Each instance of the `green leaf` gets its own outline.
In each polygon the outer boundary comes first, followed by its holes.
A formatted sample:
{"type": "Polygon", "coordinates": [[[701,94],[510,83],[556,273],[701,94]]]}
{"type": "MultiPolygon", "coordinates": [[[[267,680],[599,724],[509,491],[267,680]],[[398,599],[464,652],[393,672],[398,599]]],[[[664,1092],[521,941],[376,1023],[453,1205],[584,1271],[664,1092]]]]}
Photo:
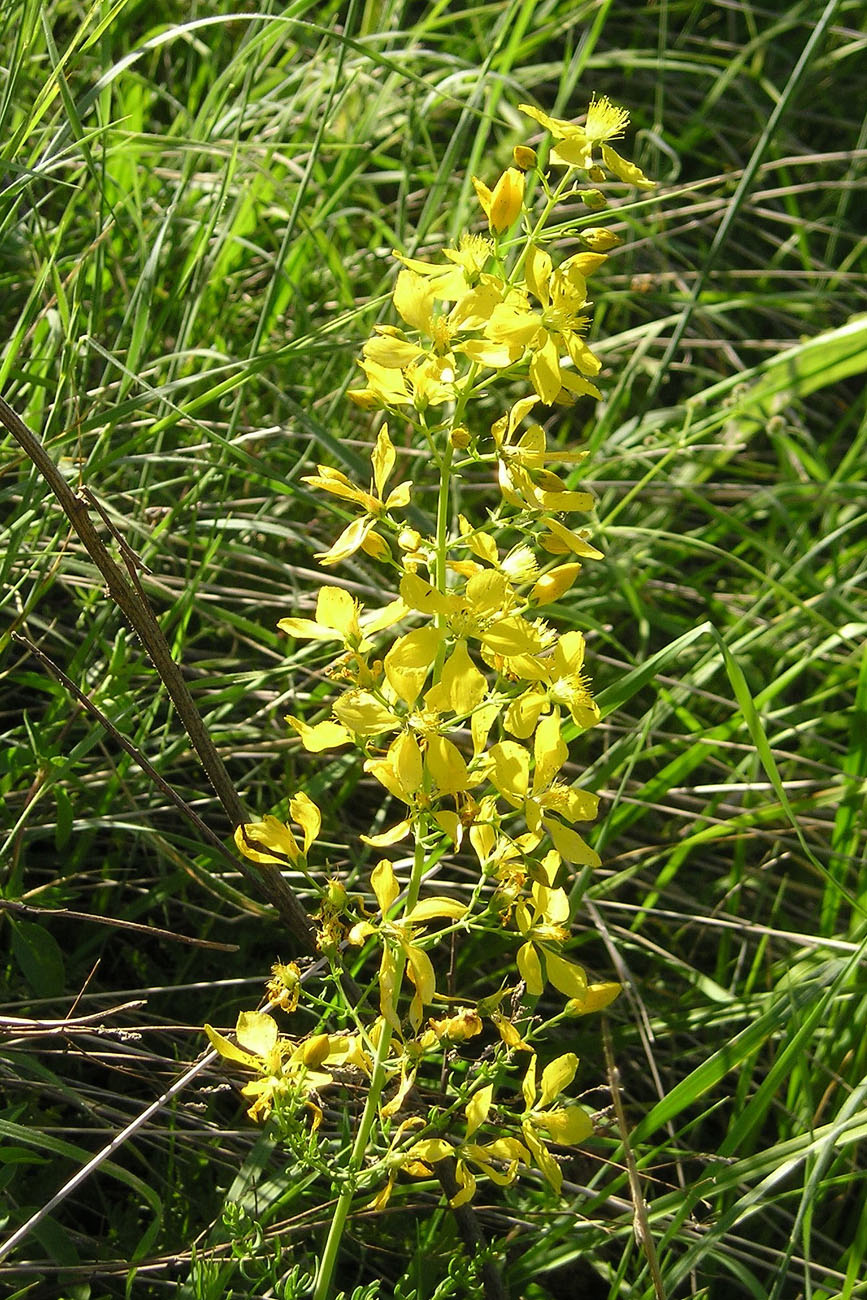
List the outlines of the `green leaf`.
{"type": "Polygon", "coordinates": [[[12,951],[19,966],[32,991],[36,996],[50,998],[60,996],[65,988],[65,975],[63,955],[53,935],[43,926],[37,923],[10,918],[10,924],[12,928],[12,951]]]}

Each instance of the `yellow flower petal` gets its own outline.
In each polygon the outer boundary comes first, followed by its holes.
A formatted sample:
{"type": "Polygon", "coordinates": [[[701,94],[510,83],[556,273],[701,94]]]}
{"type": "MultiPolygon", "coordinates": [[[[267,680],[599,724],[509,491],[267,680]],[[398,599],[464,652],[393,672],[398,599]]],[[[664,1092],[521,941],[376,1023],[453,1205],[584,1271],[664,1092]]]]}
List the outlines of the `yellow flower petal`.
{"type": "Polygon", "coordinates": [[[374,521],[366,516],[352,521],[341,533],[334,543],[327,551],[316,553],[316,557],[324,567],[333,566],[352,556],[356,551],[360,549],[372,527],[374,521]]]}
{"type": "Polygon", "coordinates": [[[487,679],[470,658],[466,642],[462,638],[456,644],[451,654],[444,665],[440,682],[427,693],[426,702],[429,707],[444,711],[448,709],[459,715],[470,715],[482,701],[488,690],[487,679]]]}
{"type": "Polygon", "coordinates": [[[424,924],[435,918],[459,919],[464,916],[467,910],[466,905],[445,896],[435,896],[420,901],[408,912],[405,919],[413,924],[424,924]]]}
{"type": "Polygon", "coordinates": [[[365,843],[373,847],[389,847],[399,842],[406,837],[412,826],[412,819],[406,819],[385,831],[375,835],[366,835],[362,834],[358,837],[365,843]]]}
{"type": "Polygon", "coordinates": [[[622,158],[610,145],[602,144],[601,148],[603,161],[606,168],[622,181],[643,188],[654,188],[654,182],[648,178],[636,165],[622,158]]]}
{"type": "Polygon", "coordinates": [[[382,859],[371,873],[371,882],[380,910],[385,914],[400,894],[400,886],[395,875],[392,865],[388,860],[382,859]]]}
{"type": "Polygon", "coordinates": [[[534,794],[545,791],[568,759],[568,747],[562,737],[559,710],[555,708],[549,715],[542,719],[537,728],[534,741],[535,768],[532,788],[534,794]]]}
{"type": "Polygon", "coordinates": [[[566,1011],[572,1015],[583,1015],[603,1010],[613,1002],[622,992],[622,986],[614,981],[594,984],[589,984],[584,991],[567,1004],[566,1011]]]}
{"type": "Polygon", "coordinates": [[[469,784],[469,776],[465,762],[460,752],[452,742],[440,735],[436,734],[429,737],[425,758],[426,764],[439,794],[455,794],[468,788],[469,784]]]}
{"type": "Polygon", "coordinates": [[[236,1038],[241,1047],[261,1058],[267,1058],[277,1043],[278,1033],[277,1025],[273,1017],[265,1013],[256,1011],[249,1011],[239,1013],[236,1026],[236,1038]]]}
{"type": "Polygon", "coordinates": [[[491,747],[489,756],[493,763],[491,779],[496,788],[504,798],[515,806],[519,806],[525,799],[528,787],[530,759],[528,752],[524,747],[512,741],[503,741],[491,747]]]}
{"type": "Polygon", "coordinates": [[[519,949],[516,960],[519,972],[527,987],[528,993],[532,996],[540,996],[544,989],[544,980],[540,961],[534,946],[528,942],[519,949]]]}
{"type": "Polygon", "coordinates": [[[474,1093],[465,1109],[467,1123],[466,1134],[468,1140],[486,1119],[491,1107],[493,1095],[493,1085],[489,1084],[474,1093]]]}
{"type": "Polygon", "coordinates": [[[315,803],[303,792],[299,792],[294,798],[290,799],[290,813],[293,820],[302,828],[304,844],[303,850],[305,857],[311,845],[318,835],[321,828],[321,814],[315,803]]]}
{"type": "Polygon", "coordinates": [[[398,697],[411,707],[415,704],[446,633],[434,627],[422,627],[405,634],[396,641],[386,655],[384,661],[384,668],[387,679],[398,697]]]}
{"type": "Polygon", "coordinates": [[[291,715],[287,715],[286,720],[299,735],[305,750],[315,753],[334,748],[353,742],[353,736],[346,728],[331,721],[326,720],[313,725],[309,725],[291,715]]]}
{"type": "Polygon", "coordinates": [[[564,860],[570,863],[595,868],[601,865],[600,857],[583,839],[576,831],[549,817],[543,817],[543,824],[550,836],[555,848],[564,860]]]}
{"type": "Polygon", "coordinates": [[[252,1070],[258,1070],[260,1065],[259,1059],[248,1052],[244,1051],[207,1023],[204,1026],[205,1032],[213,1048],[223,1057],[252,1070]]]}
{"type": "Polygon", "coordinates": [[[387,730],[393,730],[401,725],[401,718],[375,697],[371,692],[360,690],[347,692],[334,703],[334,713],[340,723],[352,734],[362,736],[373,736],[387,730]]]}

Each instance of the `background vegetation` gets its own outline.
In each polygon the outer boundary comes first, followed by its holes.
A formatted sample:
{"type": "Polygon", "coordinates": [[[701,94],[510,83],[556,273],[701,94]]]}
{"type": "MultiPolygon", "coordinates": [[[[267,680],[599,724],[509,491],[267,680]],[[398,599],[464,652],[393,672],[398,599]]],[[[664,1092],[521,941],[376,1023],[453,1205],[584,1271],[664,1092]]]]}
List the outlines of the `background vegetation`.
{"type": "MultiPolygon", "coordinates": [[[[867,1294],[865,1163],[867,869],[863,812],[867,763],[865,392],[864,86],[867,74],[861,0],[780,5],[702,0],[498,0],[494,3],[194,3],[7,0],[0,11],[0,388],[76,487],[85,483],[151,572],[145,586],[251,817],[280,810],[299,783],[328,811],[334,870],[358,870],[354,837],[377,794],[339,759],[312,767],[281,719],[319,690],[316,650],[288,656],[276,619],[307,610],[318,576],[312,552],[335,528],[299,480],[316,459],[355,469],[370,421],[344,399],[358,352],[396,271],[390,250],[437,249],[478,216],[469,176],[495,177],[527,130],[514,105],[527,99],[560,116],[579,115],[594,89],[631,109],[630,155],[662,184],[618,215],[626,242],[595,285],[605,401],[555,415],[563,442],[588,444],[604,561],[585,574],[567,616],[586,631],[605,722],[585,741],[586,784],[604,798],[594,842],[604,858],[576,917],[575,953],[595,974],[627,985],[607,1022],[630,1137],[625,1145],[614,1113],[569,1166],[562,1205],[538,1189],[483,1195],[476,1206],[514,1297],[652,1297],[655,1285],[632,1220],[639,1185],[666,1295],[842,1298],[867,1294]]],[[[272,959],[292,957],[282,928],[131,759],[10,632],[37,642],[222,837],[230,831],[149,664],[40,477],[9,439],[0,460],[3,790],[0,1176],[6,1237],[165,1089],[203,1049],[202,1022],[227,1026],[256,999],[272,959]],[[184,945],[155,929],[238,947],[232,952],[184,945]]],[[[292,1264],[310,1265],[322,1224],[291,1155],[247,1122],[221,1068],[199,1077],[59,1205],[0,1266],[7,1294],[68,1297],[290,1295],[292,1264]]],[[[476,1294],[448,1217],[421,1192],[405,1209],[353,1222],[343,1287],[383,1280],[382,1295],[476,1294]]],[[[587,1101],[606,1108],[608,1074],[598,1018],[564,1028],[563,1050],[578,1050],[587,1101]]],[[[363,599],[370,574],[362,561],[342,573],[363,599]]],[[[467,964],[498,959],[465,950],[467,964]]]]}

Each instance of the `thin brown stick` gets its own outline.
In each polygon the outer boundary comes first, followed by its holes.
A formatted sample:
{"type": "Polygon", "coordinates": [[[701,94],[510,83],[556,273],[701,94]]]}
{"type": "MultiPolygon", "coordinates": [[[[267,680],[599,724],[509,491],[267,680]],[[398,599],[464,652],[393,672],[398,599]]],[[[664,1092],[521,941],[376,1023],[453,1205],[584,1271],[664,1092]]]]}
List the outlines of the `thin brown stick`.
{"type": "Polygon", "coordinates": [[[636,1241],[645,1256],[657,1300],[667,1300],[654,1240],[649,1221],[647,1204],[645,1200],[637,1164],[629,1142],[628,1126],[620,1089],[620,1074],[614,1058],[613,1048],[607,1018],[602,1016],[603,1042],[610,1090],[621,1141],[633,1205],[633,1230],[636,1241]]]}
{"type": "MultiPolygon", "coordinates": [[[[41,443],[4,399],[0,397],[0,421],[16,440],[47,482],[105,582],[108,592],[144,646],[177,711],[197,755],[233,827],[243,825],[247,820],[240,800],[223,762],[204,724],[178,665],[174,660],[164,634],[148,602],[109,554],[88,514],[88,491],[74,493],[41,443]]],[[[256,892],[264,896],[277,910],[301,952],[311,954],[317,950],[309,917],[279,870],[256,871],[244,859],[238,858],[237,864],[256,892]]],[[[122,550],[127,564],[131,564],[129,547],[122,550]]]]}
{"type": "Polygon", "coordinates": [[[186,935],[164,928],[137,923],[113,917],[107,917],[60,907],[42,907],[13,900],[0,899],[0,912],[4,911],[23,916],[38,916],[42,918],[59,918],[111,926],[113,928],[166,939],[186,945],[226,952],[239,952],[239,945],[206,940],[186,935]]]}

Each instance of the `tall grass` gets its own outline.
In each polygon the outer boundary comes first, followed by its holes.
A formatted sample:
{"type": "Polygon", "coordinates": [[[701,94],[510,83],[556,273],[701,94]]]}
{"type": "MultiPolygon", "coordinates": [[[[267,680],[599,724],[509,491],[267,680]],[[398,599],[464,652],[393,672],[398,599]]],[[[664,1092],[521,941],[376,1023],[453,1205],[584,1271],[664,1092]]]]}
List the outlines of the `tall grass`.
{"type": "MultiPolygon", "coordinates": [[[[141,579],[251,817],[281,808],[299,784],[328,812],[334,868],[361,871],[347,850],[379,795],[336,759],[314,771],[281,720],[287,709],[321,694],[320,658],[307,647],[288,655],[277,618],[309,610],[318,575],[312,555],[334,524],[299,480],[317,459],[358,473],[367,423],[345,400],[360,342],[385,311],[395,248],[437,250],[474,216],[470,174],[495,175],[525,135],[519,100],[568,117],[597,89],[631,108],[638,162],[663,185],[617,213],[627,240],[596,289],[605,402],[563,415],[559,436],[589,446],[604,560],[567,613],[588,635],[604,722],[587,739],[593,762],[583,781],[604,799],[595,844],[605,862],[585,891],[574,948],[581,963],[627,988],[607,1019],[608,1062],[597,1021],[567,1031],[608,1123],[569,1166],[563,1206],[537,1189],[482,1198],[476,1211],[513,1297],[652,1297],[655,1286],[641,1234],[653,1238],[662,1295],[843,1298],[867,1294],[864,1139],[867,737],[865,399],[867,277],[859,207],[867,148],[860,4],[667,3],[649,6],[550,0],[467,6],[380,2],[241,6],[9,0],[0,13],[0,388],[75,486],[86,484],[151,573],[141,579]]],[[[11,633],[38,644],[221,837],[230,829],[157,679],[40,477],[8,439],[1,464],[4,1006],[0,1018],[0,1173],[8,1236],[197,1059],[204,1020],[225,1026],[256,997],[273,958],[293,955],[277,921],[102,727],[11,633]],[[233,952],[176,942],[165,932],[237,947],[233,952]]],[[[311,1209],[304,1158],[248,1124],[222,1070],[200,1075],[40,1222],[0,1267],[9,1294],[263,1296],[303,1293],[291,1267],[312,1268],[328,1216],[311,1209]]],[[[352,1221],[342,1287],[382,1280],[382,1295],[477,1294],[446,1210],[422,1192],[400,1209],[352,1221]]],[[[371,572],[359,561],[347,583],[363,599],[371,572]]],[[[468,970],[498,956],[465,950],[468,970]]]]}

